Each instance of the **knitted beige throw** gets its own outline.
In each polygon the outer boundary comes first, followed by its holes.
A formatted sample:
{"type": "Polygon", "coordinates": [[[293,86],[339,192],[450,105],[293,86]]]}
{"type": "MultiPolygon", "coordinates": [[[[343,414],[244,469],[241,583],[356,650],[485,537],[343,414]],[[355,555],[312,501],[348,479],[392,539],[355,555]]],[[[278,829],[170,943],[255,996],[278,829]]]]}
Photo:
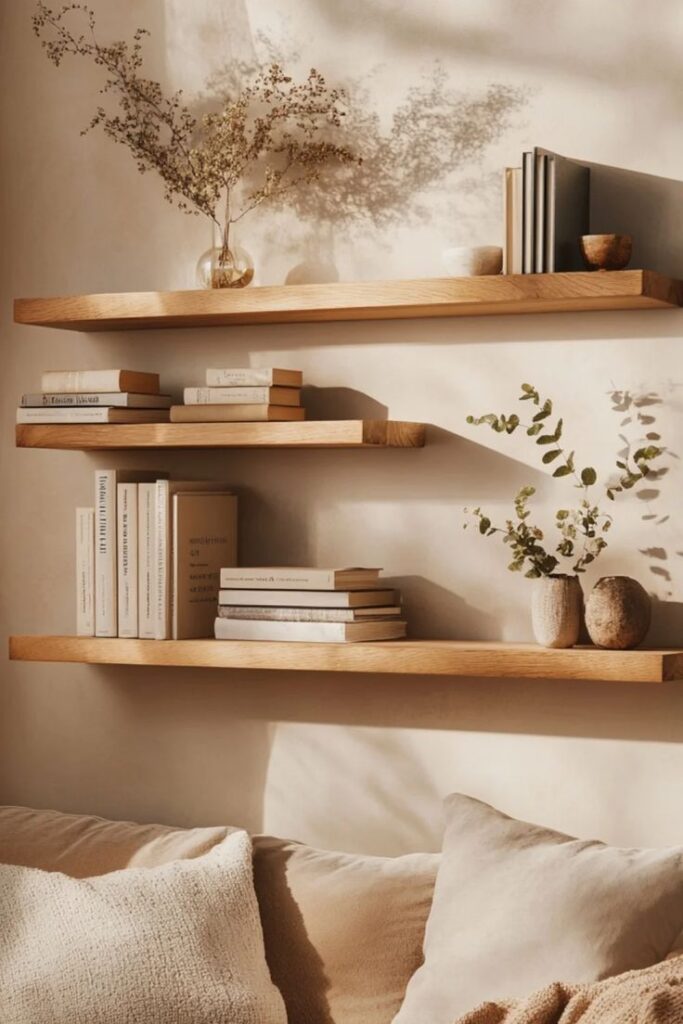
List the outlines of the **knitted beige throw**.
{"type": "Polygon", "coordinates": [[[648,968],[630,972],[595,983],[576,985],[553,983],[523,1000],[512,1003],[485,1003],[459,1018],[456,1024],[683,1024],[683,954],[648,968]]]}

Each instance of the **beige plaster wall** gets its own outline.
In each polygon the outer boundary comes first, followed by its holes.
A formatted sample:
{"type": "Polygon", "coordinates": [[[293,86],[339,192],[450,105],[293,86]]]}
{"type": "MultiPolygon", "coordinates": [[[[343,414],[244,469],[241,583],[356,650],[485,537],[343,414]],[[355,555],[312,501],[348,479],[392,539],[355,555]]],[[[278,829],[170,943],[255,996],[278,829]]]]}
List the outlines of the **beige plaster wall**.
{"type": "MultiPolygon", "coordinates": [[[[90,501],[95,466],[161,467],[175,474],[225,476],[241,494],[243,561],[381,565],[402,583],[414,636],[529,639],[528,583],[506,571],[503,549],[462,531],[462,506],[482,503],[500,518],[519,485],[535,484],[543,516],[572,494],[536,468],[533,451],[466,426],[465,414],[513,404],[518,382],[531,379],[561,405],[571,443],[599,468],[611,464],[620,420],[607,398],[613,386],[662,398],[650,411],[673,451],[655,495],[632,494],[623,503],[601,571],[634,574],[658,599],[653,640],[680,645],[683,640],[682,416],[683,410],[683,313],[642,313],[263,327],[89,335],[15,327],[10,317],[12,296],[191,287],[194,261],[209,239],[205,226],[165,205],[155,178],[138,175],[127,153],[100,136],[78,137],[96,102],[97,77],[78,63],[54,70],[30,32],[31,2],[5,0],[2,9],[2,301],[0,609],[3,633],[73,631],[73,507],[90,501]],[[318,407],[352,415],[378,411],[433,424],[424,451],[105,454],[16,451],[12,445],[16,396],[37,389],[42,368],[126,366],[161,371],[167,389],[201,382],[204,366],[221,364],[298,366],[319,389],[318,407]]],[[[543,823],[625,844],[679,843],[683,768],[683,688],[542,681],[468,681],[11,664],[0,665],[0,801],[184,824],[227,821],[338,847],[387,853],[439,846],[439,799],[456,787],[543,823]]],[[[443,187],[421,197],[424,211],[418,224],[397,213],[383,232],[343,224],[325,233],[316,250],[348,279],[439,275],[445,245],[499,240],[498,169],[533,144],[671,179],[681,178],[680,67],[683,15],[675,0],[660,0],[655,18],[634,0],[436,2],[287,0],[96,2],[103,38],[129,34],[139,23],[152,29],[151,69],[194,97],[225,58],[252,53],[261,32],[334,78],[354,73],[386,122],[403,92],[438,58],[456,87],[475,93],[494,80],[525,88],[526,103],[479,165],[460,168],[443,187]]],[[[278,282],[310,253],[314,230],[285,213],[245,220],[242,238],[256,257],[260,283],[278,282]]],[[[656,207],[662,231],[674,233],[682,209],[656,207]]]]}

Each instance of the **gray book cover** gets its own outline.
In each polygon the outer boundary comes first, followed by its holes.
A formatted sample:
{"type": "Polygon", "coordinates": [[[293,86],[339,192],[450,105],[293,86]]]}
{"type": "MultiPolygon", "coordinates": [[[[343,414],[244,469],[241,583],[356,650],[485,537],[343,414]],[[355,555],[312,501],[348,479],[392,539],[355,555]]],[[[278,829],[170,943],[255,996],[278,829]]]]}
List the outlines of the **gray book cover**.
{"type": "Polygon", "coordinates": [[[579,271],[585,269],[580,251],[580,238],[591,231],[590,205],[591,173],[588,164],[541,149],[535,149],[536,153],[546,156],[545,199],[545,235],[544,242],[545,254],[544,269],[548,272],[579,271]]]}

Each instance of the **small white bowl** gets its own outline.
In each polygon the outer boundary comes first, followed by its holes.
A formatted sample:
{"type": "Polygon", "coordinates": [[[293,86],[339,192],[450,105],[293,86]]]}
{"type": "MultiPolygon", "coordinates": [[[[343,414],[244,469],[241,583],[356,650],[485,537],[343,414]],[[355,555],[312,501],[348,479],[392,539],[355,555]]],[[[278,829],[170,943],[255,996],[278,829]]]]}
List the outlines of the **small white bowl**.
{"type": "Polygon", "coordinates": [[[449,275],[454,277],[469,276],[496,275],[502,273],[503,251],[501,247],[495,246],[479,246],[477,247],[453,247],[445,249],[442,254],[442,262],[449,275]]]}

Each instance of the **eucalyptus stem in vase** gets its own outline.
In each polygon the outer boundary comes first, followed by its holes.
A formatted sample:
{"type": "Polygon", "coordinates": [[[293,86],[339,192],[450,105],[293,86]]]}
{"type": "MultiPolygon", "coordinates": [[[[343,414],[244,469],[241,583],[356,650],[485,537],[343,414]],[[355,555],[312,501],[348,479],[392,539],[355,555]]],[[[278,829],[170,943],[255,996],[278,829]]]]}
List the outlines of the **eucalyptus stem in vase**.
{"type": "Polygon", "coordinates": [[[510,435],[521,429],[543,450],[542,465],[556,464],[552,474],[554,478],[572,477],[581,496],[577,504],[557,510],[554,515],[557,538],[555,544],[548,544],[543,530],[532,522],[529,504],[535,493],[535,488],[529,485],[522,488],[513,500],[514,516],[497,526],[480,507],[463,510],[473,518],[481,535],[488,537],[499,536],[512,554],[507,568],[513,572],[525,571],[525,577],[538,581],[532,602],[532,616],[537,639],[545,646],[569,647],[578,641],[582,618],[583,602],[578,578],[600,555],[608,545],[606,536],[612,524],[612,515],[602,510],[593,494],[597,486],[608,500],[613,501],[617,495],[629,490],[650,473],[653,463],[665,450],[656,444],[644,444],[616,459],[617,479],[602,483],[592,465],[577,469],[574,451],[567,451],[562,442],[564,423],[560,417],[552,427],[553,403],[550,398],[542,398],[534,385],[523,383],[519,401],[529,402],[537,409],[528,423],[523,422],[517,413],[487,413],[481,416],[467,416],[467,422],[474,425],[487,425],[498,433],[510,435]],[[568,571],[562,572],[564,563],[568,571]]]}

